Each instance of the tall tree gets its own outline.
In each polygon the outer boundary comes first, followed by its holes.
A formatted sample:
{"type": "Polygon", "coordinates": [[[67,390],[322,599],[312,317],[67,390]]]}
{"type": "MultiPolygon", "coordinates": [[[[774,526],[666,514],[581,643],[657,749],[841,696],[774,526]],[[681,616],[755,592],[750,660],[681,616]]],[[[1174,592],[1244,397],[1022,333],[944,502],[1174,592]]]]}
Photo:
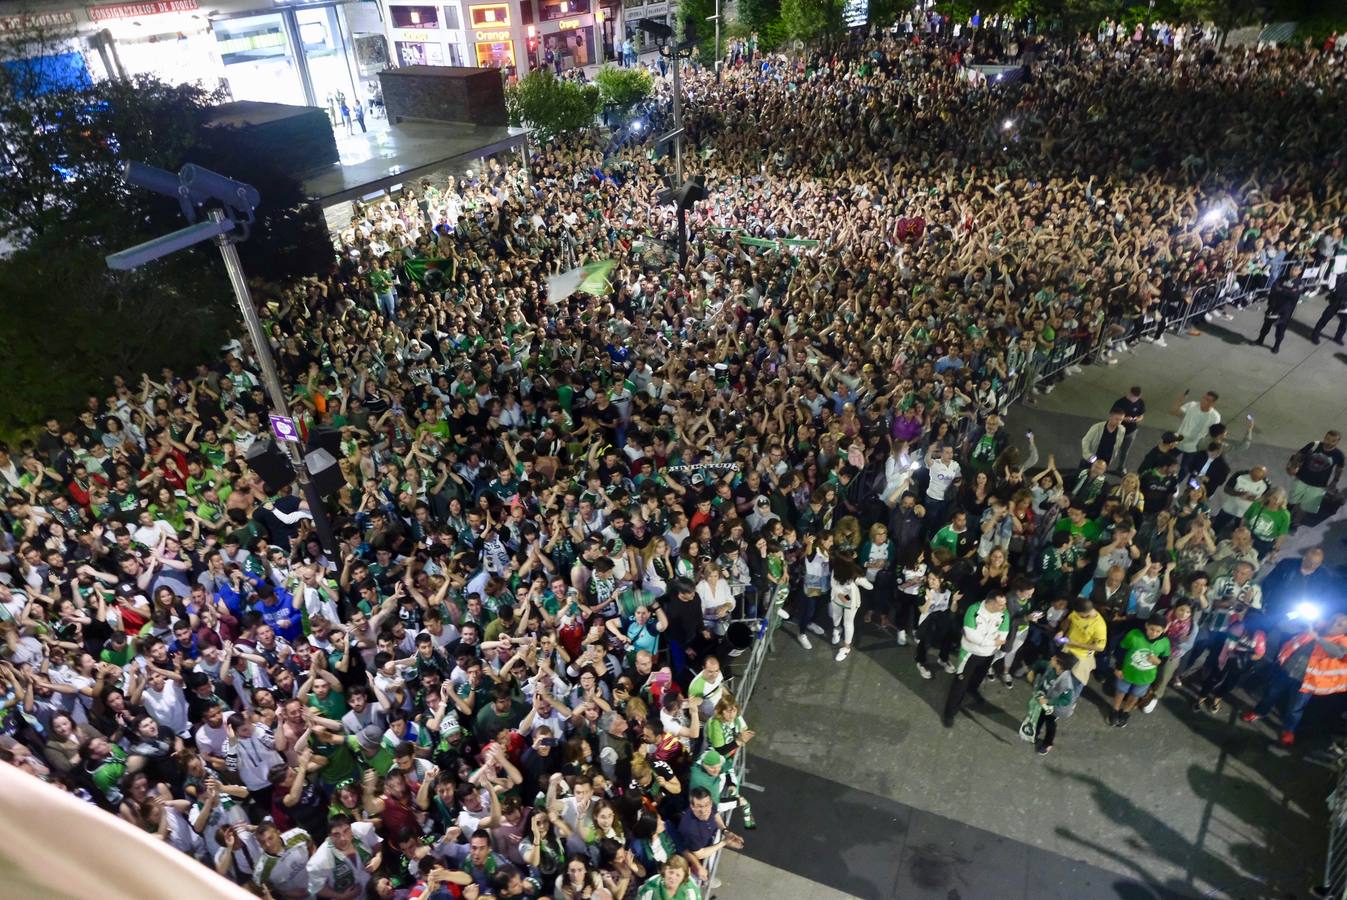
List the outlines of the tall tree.
{"type": "Polygon", "coordinates": [[[840,33],[843,29],[841,0],[781,0],[781,20],[789,38],[807,41],[840,33]]]}
{"type": "Polygon", "coordinates": [[[602,103],[600,89],[594,84],[582,84],[557,78],[550,70],[543,68],[532,71],[517,83],[506,89],[506,100],[512,124],[529,124],[540,141],[546,141],[558,135],[595,125],[602,103]]]}
{"type": "Polygon", "coordinates": [[[121,175],[125,161],[139,161],[173,171],[192,160],[258,184],[264,203],[252,240],[241,246],[253,274],[283,280],[333,260],[329,242],[304,207],[298,184],[246,152],[223,131],[202,140],[204,112],[222,98],[197,86],[172,86],[149,77],[91,83],[65,51],[67,34],[35,29],[11,34],[0,40],[0,58],[30,62],[0,66],[0,270],[0,350],[10,366],[8,390],[0,393],[0,433],[13,433],[49,414],[65,414],[79,405],[84,391],[96,389],[117,372],[127,377],[166,366],[181,370],[213,357],[236,320],[235,303],[217,253],[208,245],[180,253],[131,273],[112,273],[103,257],[185,225],[175,202],[127,185],[121,175]]]}

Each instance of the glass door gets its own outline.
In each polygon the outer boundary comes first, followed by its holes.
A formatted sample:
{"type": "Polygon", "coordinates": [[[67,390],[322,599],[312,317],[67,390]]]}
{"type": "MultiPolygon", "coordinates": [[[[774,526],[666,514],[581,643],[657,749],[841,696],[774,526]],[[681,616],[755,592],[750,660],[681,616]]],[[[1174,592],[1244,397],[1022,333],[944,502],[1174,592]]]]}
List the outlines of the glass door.
{"type": "Polygon", "coordinates": [[[307,105],[302,82],[285,30],[282,14],[278,12],[230,19],[215,19],[213,24],[217,47],[225,70],[225,80],[233,100],[266,101],[297,105],[307,105]]]}

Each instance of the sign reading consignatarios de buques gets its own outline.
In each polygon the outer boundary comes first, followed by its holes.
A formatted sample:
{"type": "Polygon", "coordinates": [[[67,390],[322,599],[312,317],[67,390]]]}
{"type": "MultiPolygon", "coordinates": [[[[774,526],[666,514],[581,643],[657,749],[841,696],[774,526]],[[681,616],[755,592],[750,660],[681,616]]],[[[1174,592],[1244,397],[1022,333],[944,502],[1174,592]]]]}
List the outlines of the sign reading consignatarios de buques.
{"type": "Polygon", "coordinates": [[[96,22],[120,19],[131,19],[174,12],[195,12],[199,7],[197,0],[144,0],[144,2],[136,2],[98,5],[88,7],[89,18],[96,22]]]}

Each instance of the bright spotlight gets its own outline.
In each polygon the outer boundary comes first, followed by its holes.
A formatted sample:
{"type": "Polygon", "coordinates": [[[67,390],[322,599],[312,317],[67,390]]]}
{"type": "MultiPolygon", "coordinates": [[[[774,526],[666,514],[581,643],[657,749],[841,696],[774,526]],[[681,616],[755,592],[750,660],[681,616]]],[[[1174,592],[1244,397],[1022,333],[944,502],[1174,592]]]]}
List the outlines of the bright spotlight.
{"type": "Polygon", "coordinates": [[[1317,604],[1308,601],[1304,601],[1297,604],[1288,614],[1287,619],[1313,622],[1318,620],[1322,611],[1321,607],[1317,604]]]}
{"type": "Polygon", "coordinates": [[[1008,131],[1014,127],[1014,120],[1009,118],[1003,121],[1002,129],[1008,131]]]}

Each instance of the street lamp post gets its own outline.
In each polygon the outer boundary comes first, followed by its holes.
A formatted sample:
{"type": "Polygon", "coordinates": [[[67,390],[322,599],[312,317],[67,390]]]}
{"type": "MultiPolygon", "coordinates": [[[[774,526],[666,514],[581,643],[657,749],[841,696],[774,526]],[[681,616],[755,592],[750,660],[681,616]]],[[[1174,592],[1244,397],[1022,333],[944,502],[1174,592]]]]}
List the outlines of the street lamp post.
{"type": "Polygon", "coordinates": [[[714,42],[714,54],[715,76],[718,83],[721,76],[721,45],[720,36],[721,14],[720,0],[716,0],[715,7],[715,15],[706,18],[709,20],[714,20],[715,25],[714,42]]]}
{"type": "Polygon", "coordinates": [[[246,237],[261,197],[255,188],[192,164],[186,166],[177,174],[135,162],[126,165],[125,176],[130,183],[178,199],[190,226],[106,257],[106,262],[111,269],[125,272],[206,240],[213,240],[218,246],[258,362],[262,382],[276,416],[283,419],[296,439],[277,441],[284,445],[303,496],[308,504],[323,551],[330,560],[338,558],[337,547],[322,497],[310,474],[298,443],[286,398],[234,244],[246,237]],[[207,221],[197,222],[196,207],[210,200],[220,203],[224,208],[211,208],[207,221]]]}
{"type": "Polygon", "coordinates": [[[683,137],[684,139],[682,112],[681,83],[680,71],[681,67],[681,53],[676,42],[671,44],[669,54],[673,70],[672,81],[674,124],[676,134],[674,139],[676,178],[676,184],[681,185],[684,179],[683,148],[683,137]]]}

